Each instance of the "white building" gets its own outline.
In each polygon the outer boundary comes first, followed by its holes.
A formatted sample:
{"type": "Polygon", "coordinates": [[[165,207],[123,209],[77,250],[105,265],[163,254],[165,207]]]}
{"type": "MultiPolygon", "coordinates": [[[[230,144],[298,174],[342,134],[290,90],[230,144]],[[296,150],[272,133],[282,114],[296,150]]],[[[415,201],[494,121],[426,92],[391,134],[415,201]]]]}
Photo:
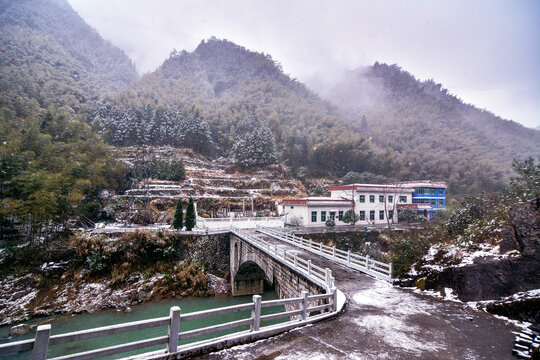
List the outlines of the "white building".
{"type": "Polygon", "coordinates": [[[351,199],[355,202],[355,211],[360,219],[359,224],[385,224],[389,222],[394,223],[398,223],[397,210],[399,204],[411,204],[414,188],[402,185],[357,184],[328,187],[332,198],[351,199]]]}
{"type": "Polygon", "coordinates": [[[327,219],[331,219],[335,221],[336,225],[340,225],[345,224],[342,220],[345,213],[349,210],[354,209],[354,203],[352,200],[329,197],[309,197],[311,198],[289,199],[283,199],[278,204],[278,211],[281,216],[284,216],[286,224],[290,224],[308,226],[319,226],[324,225],[327,219]]]}
{"type": "Polygon", "coordinates": [[[353,209],[360,219],[357,223],[366,225],[394,223],[398,223],[397,211],[399,205],[412,204],[412,195],[415,188],[404,185],[353,184],[329,187],[330,197],[325,198],[321,197],[298,199],[283,199],[278,205],[278,210],[280,214],[285,216],[285,223],[307,226],[319,226],[324,224],[328,218],[333,219],[337,225],[343,225],[342,219],[346,211],[353,209]]]}

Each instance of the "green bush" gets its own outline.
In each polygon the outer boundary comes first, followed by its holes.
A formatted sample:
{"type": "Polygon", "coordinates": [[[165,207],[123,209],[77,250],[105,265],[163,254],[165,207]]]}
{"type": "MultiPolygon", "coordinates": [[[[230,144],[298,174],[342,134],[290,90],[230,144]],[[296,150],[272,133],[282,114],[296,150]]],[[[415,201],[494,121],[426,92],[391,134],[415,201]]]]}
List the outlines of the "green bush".
{"type": "Polygon", "coordinates": [[[344,222],[348,224],[350,223],[354,225],[358,220],[359,222],[359,216],[353,211],[355,210],[349,210],[344,214],[343,221],[344,222]]]}
{"type": "Polygon", "coordinates": [[[94,252],[90,254],[86,260],[86,262],[90,271],[91,275],[99,275],[104,273],[108,268],[107,264],[101,254],[102,253],[96,252],[94,252]]]}
{"type": "Polygon", "coordinates": [[[398,211],[398,221],[401,222],[411,223],[412,222],[419,222],[426,221],[425,217],[421,215],[416,211],[410,208],[405,208],[398,211]]]}
{"type": "Polygon", "coordinates": [[[485,213],[484,199],[477,197],[467,197],[465,201],[462,204],[462,208],[452,212],[448,215],[448,219],[445,224],[448,230],[448,233],[452,235],[462,235],[467,227],[472,223],[477,220],[483,217],[485,213]]]}

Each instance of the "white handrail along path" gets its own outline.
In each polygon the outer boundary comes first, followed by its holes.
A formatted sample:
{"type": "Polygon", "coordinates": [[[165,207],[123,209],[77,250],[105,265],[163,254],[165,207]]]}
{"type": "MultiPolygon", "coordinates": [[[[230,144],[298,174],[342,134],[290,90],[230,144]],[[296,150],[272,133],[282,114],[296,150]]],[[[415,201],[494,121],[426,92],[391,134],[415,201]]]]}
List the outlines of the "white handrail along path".
{"type": "Polygon", "coordinates": [[[374,277],[392,282],[392,263],[389,264],[372,259],[368,256],[362,256],[351,252],[338,249],[334,246],[330,247],[319,242],[315,242],[310,239],[306,239],[297,236],[292,233],[280,231],[269,228],[258,228],[257,231],[263,234],[313,253],[350,268],[358,270],[374,277]]]}
{"type": "Polygon", "coordinates": [[[254,235],[244,231],[232,228],[231,232],[291,268],[299,272],[313,283],[327,290],[325,294],[309,295],[307,291],[302,291],[299,297],[295,298],[262,301],[259,295],[253,295],[253,302],[197,312],[182,314],[180,307],[171,307],[169,316],[102,327],[51,336],[51,324],[38,326],[35,339],[21,341],[0,345],[0,355],[32,350],[32,360],[46,360],[48,348],[55,345],[70,343],[78,341],[167,325],[169,330],[162,336],[117,345],[53,358],[53,360],[88,359],[95,359],[160,345],[164,346],[163,350],[143,353],[134,358],[155,359],[169,356],[190,356],[233,345],[253,341],[275,335],[294,328],[316,322],[337,315],[345,306],[345,295],[336,288],[330,269],[324,269],[313,264],[308,260],[303,259],[265,241],[254,235]],[[218,316],[246,310],[246,317],[242,319],[187,331],[181,329],[183,322],[218,316]],[[201,340],[188,344],[179,346],[179,340],[190,339],[222,331],[234,329],[249,325],[249,330],[243,330],[207,340],[201,340]],[[273,306],[283,306],[294,305],[299,309],[261,316],[261,309],[273,306]],[[289,321],[265,326],[264,322],[288,317],[289,321]]]}

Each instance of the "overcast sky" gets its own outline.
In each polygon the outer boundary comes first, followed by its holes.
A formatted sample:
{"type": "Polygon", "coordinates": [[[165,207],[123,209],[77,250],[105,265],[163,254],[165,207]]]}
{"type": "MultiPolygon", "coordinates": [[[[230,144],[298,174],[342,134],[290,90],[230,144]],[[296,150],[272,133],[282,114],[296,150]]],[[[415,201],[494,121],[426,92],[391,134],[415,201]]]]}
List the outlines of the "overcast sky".
{"type": "Polygon", "coordinates": [[[491,111],[500,116],[533,127],[540,126],[540,0],[422,0],[393,1],[387,0],[351,0],[347,1],[287,0],[190,0],[68,0],[75,10],[106,39],[123,49],[135,63],[140,73],[152,71],[165,60],[173,49],[192,51],[202,40],[214,36],[230,40],[249,49],[266,53],[282,64],[284,71],[291,76],[305,82],[316,80],[332,83],[345,71],[372,64],[376,61],[397,64],[421,80],[434,79],[463,100],[491,111]]]}

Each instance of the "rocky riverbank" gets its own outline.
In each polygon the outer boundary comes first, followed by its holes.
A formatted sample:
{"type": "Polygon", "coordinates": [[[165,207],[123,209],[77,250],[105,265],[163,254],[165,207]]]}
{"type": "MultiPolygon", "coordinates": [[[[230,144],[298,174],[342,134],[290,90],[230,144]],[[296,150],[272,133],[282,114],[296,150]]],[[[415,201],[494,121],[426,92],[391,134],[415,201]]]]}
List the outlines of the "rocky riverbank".
{"type": "MultiPolygon", "coordinates": [[[[33,271],[24,273],[15,267],[12,272],[0,278],[0,325],[12,324],[33,318],[58,314],[89,313],[107,310],[130,311],[132,305],[150,301],[197,296],[221,296],[229,293],[228,270],[228,252],[229,242],[228,235],[192,236],[147,234],[125,235],[119,238],[100,237],[95,238],[85,235],[71,240],[60,254],[55,252],[56,261],[47,261],[29,268],[33,271]]],[[[40,252],[35,262],[51,256],[51,252],[40,252]]]]}

